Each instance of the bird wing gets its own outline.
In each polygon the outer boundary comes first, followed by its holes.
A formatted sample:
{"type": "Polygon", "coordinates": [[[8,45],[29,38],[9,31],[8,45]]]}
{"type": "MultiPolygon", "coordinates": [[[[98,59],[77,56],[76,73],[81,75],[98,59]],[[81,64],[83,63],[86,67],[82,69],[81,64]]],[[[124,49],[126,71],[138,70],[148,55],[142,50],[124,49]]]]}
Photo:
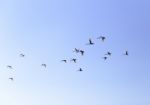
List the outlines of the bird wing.
{"type": "Polygon", "coordinates": [[[89,43],[92,43],[92,41],[93,40],[89,39],[89,43]]]}

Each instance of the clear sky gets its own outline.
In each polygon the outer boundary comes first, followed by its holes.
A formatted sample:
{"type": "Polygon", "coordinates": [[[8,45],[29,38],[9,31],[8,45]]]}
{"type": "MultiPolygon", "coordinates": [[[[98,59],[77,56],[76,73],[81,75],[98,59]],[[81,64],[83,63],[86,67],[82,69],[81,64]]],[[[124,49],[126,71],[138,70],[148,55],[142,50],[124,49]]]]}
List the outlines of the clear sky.
{"type": "Polygon", "coordinates": [[[150,37],[150,0],[0,0],[0,78],[0,105],[150,105],[150,64],[149,66],[150,58],[150,49],[149,45],[150,37]],[[85,56],[82,57],[71,52],[75,48],[85,49],[85,56]],[[72,58],[78,58],[78,64],[70,63],[65,64],[59,61],[62,59],[69,59],[72,58]],[[111,51],[112,55],[106,62],[102,58],[107,51],[111,51]],[[96,39],[99,35],[104,35],[107,39],[104,43],[96,39]],[[91,37],[95,44],[94,46],[86,46],[86,44],[91,37]],[[129,56],[122,56],[125,50],[129,50],[129,56]],[[13,65],[14,71],[6,68],[7,65],[13,65]],[[24,58],[19,57],[19,53],[23,53],[27,56],[24,58]],[[42,62],[47,64],[47,68],[45,69],[41,66],[42,62]],[[84,72],[76,72],[80,67],[83,68],[84,72]],[[11,77],[15,78],[13,82],[7,78],[11,77]]]}

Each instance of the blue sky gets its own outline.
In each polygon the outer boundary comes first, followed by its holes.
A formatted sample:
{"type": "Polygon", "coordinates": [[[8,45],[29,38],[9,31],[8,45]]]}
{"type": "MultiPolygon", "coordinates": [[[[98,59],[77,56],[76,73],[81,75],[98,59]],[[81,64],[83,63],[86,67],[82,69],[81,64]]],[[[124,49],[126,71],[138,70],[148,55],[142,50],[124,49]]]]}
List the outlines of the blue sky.
{"type": "Polygon", "coordinates": [[[150,8],[150,0],[72,0],[0,0],[0,47],[1,51],[0,56],[0,105],[45,105],[142,105],[150,105],[150,76],[150,68],[149,64],[150,58],[149,54],[150,50],[149,43],[150,35],[150,16],[149,12],[150,8]],[[69,59],[74,57],[79,59],[78,64],[69,63],[65,64],[59,61],[62,59],[69,59]],[[86,50],[84,57],[77,55],[71,52],[75,47],[86,50]],[[112,51],[112,55],[106,62],[101,57],[108,51],[112,51]],[[106,36],[107,40],[103,43],[95,38],[101,35],[106,36]],[[95,42],[95,46],[85,46],[90,37],[95,42]],[[125,50],[128,50],[130,55],[127,57],[122,55],[125,50]],[[48,67],[45,69],[41,67],[41,63],[46,63],[48,67]],[[20,58],[18,54],[23,53],[27,56],[24,58],[20,58]],[[12,65],[15,70],[10,70],[5,66],[12,65]],[[85,70],[81,73],[76,71],[81,67],[85,70]],[[15,80],[12,83],[8,78],[13,76],[15,80]]]}

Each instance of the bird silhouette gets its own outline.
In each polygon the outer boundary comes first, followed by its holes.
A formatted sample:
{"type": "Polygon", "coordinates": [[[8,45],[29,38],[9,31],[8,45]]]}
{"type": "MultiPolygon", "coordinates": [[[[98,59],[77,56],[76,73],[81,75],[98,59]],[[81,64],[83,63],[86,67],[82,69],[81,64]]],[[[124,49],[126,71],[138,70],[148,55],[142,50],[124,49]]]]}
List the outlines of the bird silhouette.
{"type": "Polygon", "coordinates": [[[15,80],[11,77],[12,78],[8,78],[12,81],[15,80]]]}
{"type": "Polygon", "coordinates": [[[85,52],[86,51],[80,50],[81,55],[83,56],[85,52]]]}
{"type": "Polygon", "coordinates": [[[107,60],[108,57],[101,57],[105,60],[107,60]]]}
{"type": "Polygon", "coordinates": [[[7,68],[12,69],[13,69],[13,67],[9,65],[7,65],[7,68]]]}
{"type": "Polygon", "coordinates": [[[22,54],[21,52],[20,57],[25,57],[25,54],[22,54]]]}
{"type": "Polygon", "coordinates": [[[67,63],[67,60],[61,60],[62,62],[67,63]]]}
{"type": "Polygon", "coordinates": [[[81,51],[79,49],[75,48],[73,52],[79,53],[81,51]]]}
{"type": "Polygon", "coordinates": [[[78,68],[80,69],[78,71],[82,72],[83,71],[82,68],[78,68]]]}
{"type": "Polygon", "coordinates": [[[73,61],[75,64],[77,60],[78,59],[76,59],[74,58],[70,60],[73,61]]]}
{"type": "Polygon", "coordinates": [[[129,55],[128,50],[127,52],[126,50],[124,55],[128,55],[127,56],[129,55]]]}
{"type": "Polygon", "coordinates": [[[91,39],[90,37],[89,42],[87,45],[94,45],[94,44],[91,39]]]}
{"type": "Polygon", "coordinates": [[[113,54],[110,52],[106,52],[108,53],[104,55],[108,55],[111,56],[113,54]]]}
{"type": "Polygon", "coordinates": [[[96,39],[101,39],[104,43],[104,40],[107,38],[103,36],[101,36],[96,39]]]}
{"type": "Polygon", "coordinates": [[[48,66],[46,64],[42,64],[40,65],[46,68],[48,66]]]}

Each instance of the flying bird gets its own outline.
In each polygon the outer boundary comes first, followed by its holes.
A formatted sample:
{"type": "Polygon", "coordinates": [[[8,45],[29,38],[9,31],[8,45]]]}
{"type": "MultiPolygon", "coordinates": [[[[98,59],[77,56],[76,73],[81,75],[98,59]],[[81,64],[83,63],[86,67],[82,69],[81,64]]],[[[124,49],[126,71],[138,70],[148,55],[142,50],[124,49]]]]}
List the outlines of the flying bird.
{"type": "Polygon", "coordinates": [[[80,50],[81,55],[83,56],[85,52],[86,51],[80,50]]]}
{"type": "Polygon", "coordinates": [[[7,68],[12,69],[13,69],[13,67],[9,65],[7,65],[7,68]]]}
{"type": "Polygon", "coordinates": [[[128,55],[127,56],[129,55],[128,50],[127,52],[126,50],[124,55],[128,55]]]}
{"type": "Polygon", "coordinates": [[[81,51],[79,49],[75,48],[73,52],[79,53],[81,51]]]}
{"type": "Polygon", "coordinates": [[[20,57],[25,57],[25,54],[22,54],[21,52],[20,57]]]}
{"type": "Polygon", "coordinates": [[[89,42],[87,45],[94,45],[94,44],[91,39],[90,37],[89,42]]]}
{"type": "Polygon", "coordinates": [[[107,60],[108,57],[103,57],[104,60],[107,60]]]}
{"type": "Polygon", "coordinates": [[[15,80],[11,77],[12,78],[8,78],[12,81],[15,80]]]}
{"type": "Polygon", "coordinates": [[[67,63],[67,60],[61,60],[62,62],[67,63]]]}
{"type": "Polygon", "coordinates": [[[82,68],[78,68],[80,69],[78,71],[82,72],[83,71],[82,68]]]}
{"type": "Polygon", "coordinates": [[[113,54],[110,52],[106,52],[108,53],[104,55],[108,55],[111,56],[113,54]]]}
{"type": "Polygon", "coordinates": [[[76,59],[74,58],[70,60],[73,61],[75,64],[77,60],[78,59],[76,59]]]}
{"type": "Polygon", "coordinates": [[[101,36],[96,39],[101,39],[104,43],[104,40],[107,38],[103,36],[101,36]]]}
{"type": "Polygon", "coordinates": [[[46,68],[48,66],[46,64],[42,64],[40,65],[46,68]]]}

